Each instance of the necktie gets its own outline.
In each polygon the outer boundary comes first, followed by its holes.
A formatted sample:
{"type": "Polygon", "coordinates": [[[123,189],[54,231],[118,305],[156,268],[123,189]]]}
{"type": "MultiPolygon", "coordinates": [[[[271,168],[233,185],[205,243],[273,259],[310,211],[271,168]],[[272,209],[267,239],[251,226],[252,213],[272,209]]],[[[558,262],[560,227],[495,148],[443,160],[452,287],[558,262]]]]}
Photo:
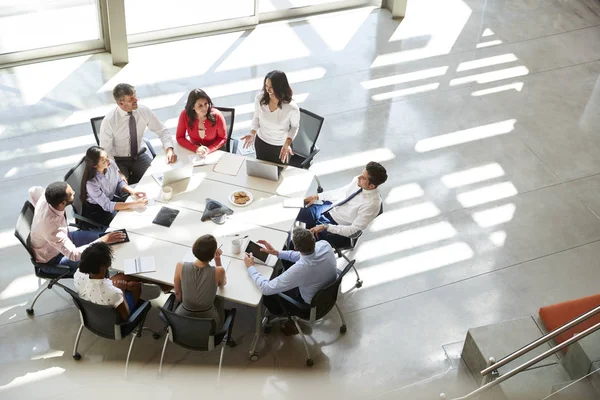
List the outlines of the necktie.
{"type": "Polygon", "coordinates": [[[128,112],[129,116],[130,150],[130,155],[133,160],[137,159],[138,151],[138,141],[136,121],[134,116],[132,112],[128,112]]]}
{"type": "Polygon", "coordinates": [[[346,203],[362,192],[363,188],[361,188],[351,194],[346,198],[333,204],[328,208],[326,210],[322,211],[322,214],[326,213],[330,211],[334,208],[342,205],[346,203]]]}

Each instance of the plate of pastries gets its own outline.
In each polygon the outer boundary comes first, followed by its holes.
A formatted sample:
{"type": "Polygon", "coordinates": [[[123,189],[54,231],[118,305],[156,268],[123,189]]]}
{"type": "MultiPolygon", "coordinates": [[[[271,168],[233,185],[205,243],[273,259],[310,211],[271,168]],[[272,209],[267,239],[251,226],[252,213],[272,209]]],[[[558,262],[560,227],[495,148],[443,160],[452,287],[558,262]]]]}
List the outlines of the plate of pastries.
{"type": "Polygon", "coordinates": [[[229,201],[233,204],[237,206],[242,207],[247,206],[252,203],[253,199],[252,195],[249,191],[245,190],[239,190],[232,192],[229,196],[229,201]]]}

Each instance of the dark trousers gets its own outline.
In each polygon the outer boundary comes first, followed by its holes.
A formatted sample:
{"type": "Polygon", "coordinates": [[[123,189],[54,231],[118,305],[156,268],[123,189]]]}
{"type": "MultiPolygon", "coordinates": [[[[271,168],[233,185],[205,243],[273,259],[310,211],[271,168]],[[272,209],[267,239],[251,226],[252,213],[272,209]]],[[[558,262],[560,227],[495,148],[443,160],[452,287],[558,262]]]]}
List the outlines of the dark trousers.
{"type": "Polygon", "coordinates": [[[277,146],[271,145],[263,141],[257,134],[255,138],[254,147],[255,145],[256,158],[260,160],[271,162],[279,164],[288,164],[284,163],[280,160],[280,154],[282,146],[277,146]]]}
{"type": "MultiPolygon", "coordinates": [[[[282,298],[277,295],[270,295],[268,296],[263,296],[263,305],[267,308],[271,315],[281,315],[285,313],[285,308],[286,301],[282,298]]],[[[298,286],[296,288],[289,290],[283,293],[301,303],[305,303],[301,296],[298,286]]]]}
{"type": "MultiPolygon", "coordinates": [[[[69,237],[75,246],[78,247],[88,244],[98,239],[100,232],[95,232],[83,230],[76,231],[67,233],[69,237]]],[[[69,267],[73,272],[78,268],[79,261],[74,261],[69,259],[65,256],[60,253],[47,263],[49,264],[56,264],[65,265],[69,267]]]]}
{"type": "Polygon", "coordinates": [[[115,213],[107,212],[100,206],[96,204],[91,204],[86,201],[82,205],[82,216],[100,224],[105,226],[109,226],[111,222],[114,217],[115,213]]]}
{"type": "MultiPolygon", "coordinates": [[[[316,225],[327,224],[337,225],[337,223],[331,216],[329,212],[322,213],[326,209],[333,203],[326,201],[322,204],[312,204],[311,206],[300,209],[297,220],[306,224],[306,228],[310,229],[316,226],[316,225]]],[[[350,243],[350,239],[344,236],[330,233],[326,231],[324,231],[318,234],[318,240],[326,240],[334,247],[347,247],[350,243]]]]}
{"type": "Polygon", "coordinates": [[[148,151],[144,151],[138,155],[138,156],[135,160],[131,158],[127,157],[115,157],[115,160],[120,170],[125,176],[127,179],[129,184],[134,184],[139,182],[150,165],[151,165],[152,159],[148,153],[148,151]]]}

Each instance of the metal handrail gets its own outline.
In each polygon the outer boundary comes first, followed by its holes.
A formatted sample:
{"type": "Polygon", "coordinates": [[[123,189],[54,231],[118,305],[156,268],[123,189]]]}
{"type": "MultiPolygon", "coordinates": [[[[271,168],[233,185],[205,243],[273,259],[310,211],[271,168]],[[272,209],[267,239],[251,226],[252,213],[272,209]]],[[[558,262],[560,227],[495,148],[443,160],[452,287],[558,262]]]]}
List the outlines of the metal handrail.
{"type": "Polygon", "coordinates": [[[480,372],[482,376],[484,376],[494,371],[526,353],[536,348],[582,322],[600,313],[600,306],[599,306],[583,314],[540,338],[516,351],[504,357],[492,365],[486,368],[480,372]]]}
{"type": "MultiPolygon", "coordinates": [[[[578,334],[558,345],[550,349],[501,376],[495,380],[483,386],[462,397],[456,398],[453,400],[466,400],[478,395],[507,380],[524,370],[552,355],[560,351],[564,348],[578,341],[600,329],[600,323],[595,325],[578,334]]],[[[446,399],[446,395],[443,393],[440,394],[440,399],[446,399]]]]}

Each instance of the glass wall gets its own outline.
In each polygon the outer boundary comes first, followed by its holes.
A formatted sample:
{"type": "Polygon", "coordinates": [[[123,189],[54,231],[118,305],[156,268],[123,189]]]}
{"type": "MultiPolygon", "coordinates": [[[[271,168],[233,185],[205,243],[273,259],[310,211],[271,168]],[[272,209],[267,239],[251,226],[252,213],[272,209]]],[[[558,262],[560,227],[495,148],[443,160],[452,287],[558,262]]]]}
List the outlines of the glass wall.
{"type": "Polygon", "coordinates": [[[134,35],[142,33],[201,24],[212,22],[231,20],[237,18],[254,16],[255,8],[254,0],[231,0],[210,2],[198,0],[125,0],[125,7],[127,30],[128,35],[134,35]]]}
{"type": "Polygon", "coordinates": [[[98,0],[55,0],[51,1],[13,0],[1,0],[0,5],[0,55],[54,47],[70,44],[84,43],[84,48],[102,48],[104,45],[101,32],[98,0]]]}

